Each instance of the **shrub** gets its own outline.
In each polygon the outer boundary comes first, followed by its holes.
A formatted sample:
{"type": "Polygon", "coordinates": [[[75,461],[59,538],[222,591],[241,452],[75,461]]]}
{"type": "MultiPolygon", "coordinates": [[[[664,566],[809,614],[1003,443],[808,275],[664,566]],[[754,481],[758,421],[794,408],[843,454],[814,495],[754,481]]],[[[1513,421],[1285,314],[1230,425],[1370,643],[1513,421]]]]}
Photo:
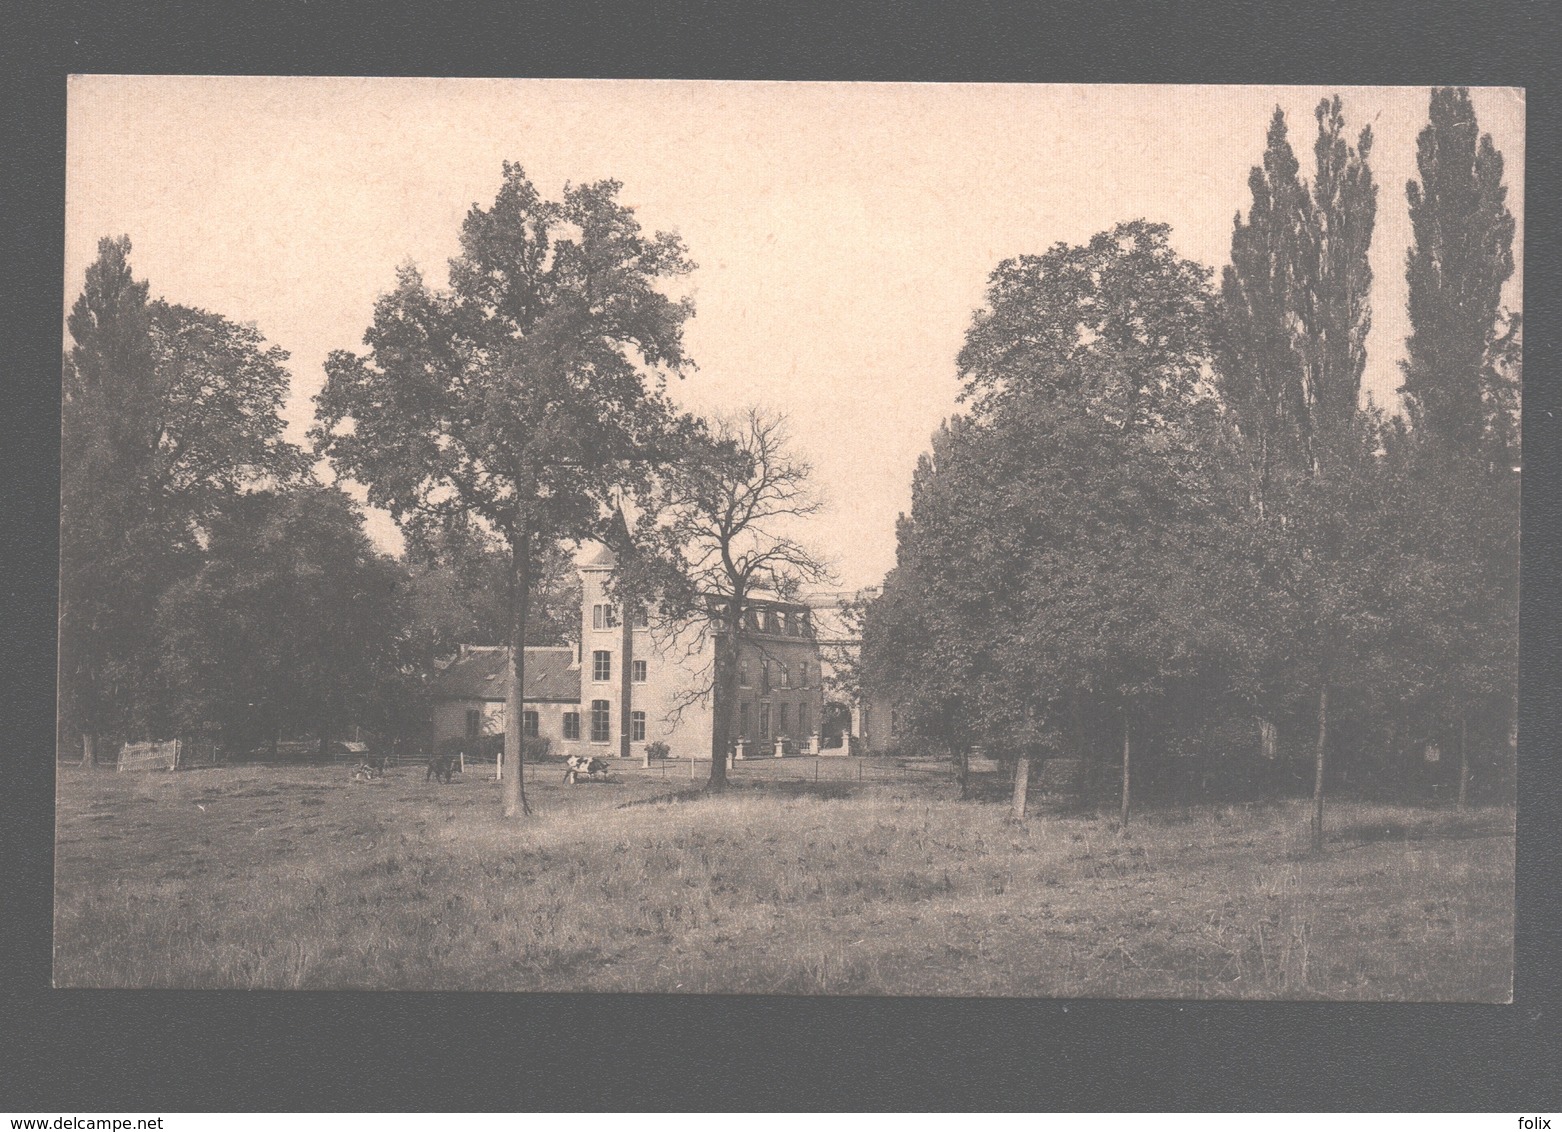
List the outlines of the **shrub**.
{"type": "Polygon", "coordinates": [[[670,750],[668,744],[663,741],[658,740],[648,744],[645,749],[646,757],[650,760],[663,760],[669,757],[670,750]]]}

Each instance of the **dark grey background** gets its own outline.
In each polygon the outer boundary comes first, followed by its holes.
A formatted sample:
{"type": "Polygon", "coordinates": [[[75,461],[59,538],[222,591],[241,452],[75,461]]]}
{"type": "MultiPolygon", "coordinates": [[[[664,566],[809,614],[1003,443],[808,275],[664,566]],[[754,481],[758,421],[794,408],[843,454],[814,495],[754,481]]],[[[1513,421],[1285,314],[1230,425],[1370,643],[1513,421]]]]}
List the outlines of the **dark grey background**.
{"type": "Polygon", "coordinates": [[[0,942],[0,1109],[25,1112],[589,1109],[1460,1110],[1555,1112],[1559,1106],[1558,755],[1558,487],[1557,292],[1559,6],[1555,3],[1111,3],[899,5],[737,4],[353,5],[278,0],[265,4],[8,4],[0,56],[4,246],[5,503],[3,741],[0,747],[0,942]],[[53,822],[53,700],[65,77],[69,72],[409,75],[1063,82],[1199,82],[1518,85],[1528,88],[1524,572],[1516,1003],[1512,1007],[1471,1006],[264,992],[56,992],[49,989],[53,822]]]}

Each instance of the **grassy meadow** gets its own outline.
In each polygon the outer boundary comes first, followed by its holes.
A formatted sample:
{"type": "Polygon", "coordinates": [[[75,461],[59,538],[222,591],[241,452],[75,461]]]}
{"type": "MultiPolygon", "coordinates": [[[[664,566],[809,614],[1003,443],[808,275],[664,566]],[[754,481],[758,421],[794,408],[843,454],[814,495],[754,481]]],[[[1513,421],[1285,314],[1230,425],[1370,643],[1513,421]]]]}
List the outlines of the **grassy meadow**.
{"type": "Polygon", "coordinates": [[[1308,855],[1306,803],[1147,809],[1125,837],[1109,813],[1040,811],[1014,826],[1004,806],[960,801],[941,772],[879,776],[833,760],[814,783],[802,759],[785,767],[747,766],[726,794],[707,797],[679,766],[660,773],[615,766],[612,782],[563,786],[551,765],[527,782],[535,815],[518,823],[501,822],[492,767],[475,767],[449,786],[424,783],[422,767],[392,770],[384,782],[351,783],[346,768],[254,766],[136,774],[62,766],[58,785],[55,980],[60,987],[347,988],[1508,1001],[1512,984],[1514,847],[1511,809],[1454,812],[1341,802],[1331,806],[1326,853],[1308,855]]]}

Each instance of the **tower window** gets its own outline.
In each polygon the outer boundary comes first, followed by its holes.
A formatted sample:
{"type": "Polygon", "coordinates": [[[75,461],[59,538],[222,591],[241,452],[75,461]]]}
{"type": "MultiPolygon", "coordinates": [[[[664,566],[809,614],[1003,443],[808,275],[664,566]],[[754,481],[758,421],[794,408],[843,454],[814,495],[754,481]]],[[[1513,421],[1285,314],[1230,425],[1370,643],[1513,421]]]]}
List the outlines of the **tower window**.
{"type": "Polygon", "coordinates": [[[597,650],[593,652],[593,680],[597,682],[606,682],[611,680],[611,651],[597,650]]]}

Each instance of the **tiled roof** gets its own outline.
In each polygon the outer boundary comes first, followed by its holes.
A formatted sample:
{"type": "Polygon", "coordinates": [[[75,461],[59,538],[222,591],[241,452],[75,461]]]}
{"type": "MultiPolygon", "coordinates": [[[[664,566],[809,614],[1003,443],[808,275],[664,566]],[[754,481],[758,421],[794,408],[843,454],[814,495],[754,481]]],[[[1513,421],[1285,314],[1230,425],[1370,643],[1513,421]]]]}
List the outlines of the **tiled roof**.
{"type": "MultiPolygon", "coordinates": [[[[497,650],[474,652],[459,659],[437,674],[429,684],[428,692],[435,699],[503,701],[506,693],[507,651],[497,650]]],[[[573,649],[566,647],[528,647],[526,651],[524,700],[528,702],[555,702],[578,703],[580,699],[580,673],[572,667],[573,649]]]]}

